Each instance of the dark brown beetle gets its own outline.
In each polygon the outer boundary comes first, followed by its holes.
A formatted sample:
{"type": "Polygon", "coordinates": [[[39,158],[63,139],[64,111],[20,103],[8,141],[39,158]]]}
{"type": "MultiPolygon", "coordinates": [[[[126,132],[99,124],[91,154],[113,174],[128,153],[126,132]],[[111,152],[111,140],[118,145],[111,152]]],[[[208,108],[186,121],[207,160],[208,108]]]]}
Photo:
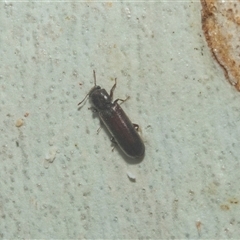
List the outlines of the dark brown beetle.
{"type": "Polygon", "coordinates": [[[120,101],[126,101],[121,99],[117,99],[112,102],[113,94],[116,87],[116,78],[115,83],[110,91],[110,96],[105,89],[101,89],[101,87],[96,85],[96,78],[95,71],[93,71],[94,77],[94,86],[85,97],[78,105],[80,105],[86,98],[88,96],[90,97],[92,104],[94,110],[98,112],[100,118],[111,134],[114,140],[119,146],[126,155],[132,158],[139,158],[144,156],[145,148],[144,144],[139,135],[137,131],[138,125],[134,124],[130,121],[128,117],[120,106],[117,102],[120,101]]]}

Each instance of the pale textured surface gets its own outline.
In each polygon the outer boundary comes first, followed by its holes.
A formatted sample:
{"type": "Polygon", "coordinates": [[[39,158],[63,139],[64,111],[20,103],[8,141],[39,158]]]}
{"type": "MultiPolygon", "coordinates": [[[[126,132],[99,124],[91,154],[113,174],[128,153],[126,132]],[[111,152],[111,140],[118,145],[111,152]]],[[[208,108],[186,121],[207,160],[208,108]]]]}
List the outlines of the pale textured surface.
{"type": "Polygon", "coordinates": [[[181,2],[149,3],[1,3],[0,14],[0,75],[1,97],[0,114],[2,122],[0,159],[1,163],[0,186],[0,238],[171,238],[238,238],[240,234],[239,199],[240,195],[239,149],[240,129],[240,94],[226,82],[223,71],[213,60],[202,34],[201,23],[200,3],[181,2]],[[112,153],[109,137],[104,130],[96,134],[99,122],[88,109],[88,102],[77,112],[77,104],[93,85],[92,69],[97,71],[98,84],[110,90],[114,78],[118,77],[118,85],[114,97],[132,96],[123,106],[133,122],[140,124],[146,147],[146,155],[142,163],[132,164],[116,150],[112,153]],[[130,180],[128,175],[135,177],[135,182],[130,180]]]}

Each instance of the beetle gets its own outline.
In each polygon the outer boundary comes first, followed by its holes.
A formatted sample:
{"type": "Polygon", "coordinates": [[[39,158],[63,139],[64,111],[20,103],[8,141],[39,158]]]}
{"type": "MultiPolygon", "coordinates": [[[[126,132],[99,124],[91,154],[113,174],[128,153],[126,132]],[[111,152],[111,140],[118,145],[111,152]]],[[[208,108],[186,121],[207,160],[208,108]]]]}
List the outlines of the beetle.
{"type": "Polygon", "coordinates": [[[112,136],[113,140],[128,157],[135,158],[140,158],[144,156],[145,151],[145,147],[143,142],[140,136],[137,131],[138,125],[132,123],[126,114],[118,103],[118,101],[125,102],[128,98],[124,100],[120,99],[113,100],[113,93],[116,87],[117,83],[117,79],[115,77],[115,83],[111,89],[109,95],[106,90],[97,85],[96,84],[96,75],[94,69],[93,71],[94,81],[94,85],[87,94],[82,101],[78,103],[78,106],[82,104],[89,95],[92,105],[91,109],[97,112],[101,121],[106,127],[112,136]]]}

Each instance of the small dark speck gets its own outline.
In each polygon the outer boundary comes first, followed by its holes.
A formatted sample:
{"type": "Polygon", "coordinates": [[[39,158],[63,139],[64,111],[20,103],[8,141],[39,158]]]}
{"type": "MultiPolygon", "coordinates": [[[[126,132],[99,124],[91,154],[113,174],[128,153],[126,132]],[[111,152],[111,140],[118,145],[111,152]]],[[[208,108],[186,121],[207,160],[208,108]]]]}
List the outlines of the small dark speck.
{"type": "Polygon", "coordinates": [[[78,144],[76,142],[74,146],[78,149],[79,149],[78,146],[78,144]]]}
{"type": "Polygon", "coordinates": [[[16,146],[19,147],[19,143],[20,142],[16,141],[16,146]]]}

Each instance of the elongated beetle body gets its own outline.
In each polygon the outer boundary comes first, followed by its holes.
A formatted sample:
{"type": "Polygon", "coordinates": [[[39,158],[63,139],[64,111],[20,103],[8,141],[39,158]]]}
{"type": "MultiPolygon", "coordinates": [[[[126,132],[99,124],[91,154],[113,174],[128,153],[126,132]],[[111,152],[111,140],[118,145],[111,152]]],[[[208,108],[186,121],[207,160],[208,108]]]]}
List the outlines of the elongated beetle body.
{"type": "Polygon", "coordinates": [[[118,99],[112,101],[114,89],[116,88],[116,78],[115,83],[110,91],[110,96],[106,90],[101,88],[101,87],[96,85],[96,78],[95,71],[93,71],[94,77],[94,86],[85,97],[78,105],[80,105],[85,100],[88,95],[92,104],[92,108],[97,111],[101,120],[111,134],[114,140],[126,155],[132,158],[140,158],[144,156],[145,150],[145,146],[136,129],[137,125],[133,124],[120,106],[117,102],[120,101],[124,101],[126,100],[118,99]]]}

